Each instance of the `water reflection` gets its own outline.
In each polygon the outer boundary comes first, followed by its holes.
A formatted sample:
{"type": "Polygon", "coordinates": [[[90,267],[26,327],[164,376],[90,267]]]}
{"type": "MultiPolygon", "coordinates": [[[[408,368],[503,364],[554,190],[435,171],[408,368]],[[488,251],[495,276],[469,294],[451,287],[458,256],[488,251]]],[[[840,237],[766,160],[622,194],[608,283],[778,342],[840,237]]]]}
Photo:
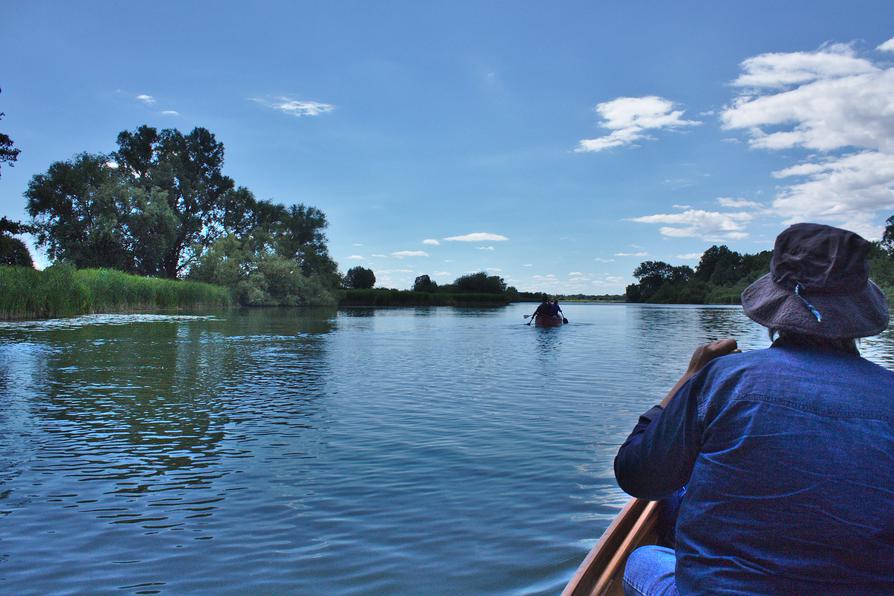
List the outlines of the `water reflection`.
{"type": "MultiPolygon", "coordinates": [[[[557,592],[626,498],[613,482],[612,457],[641,412],[661,398],[680,374],[696,344],[720,337],[734,335],[747,350],[768,345],[765,332],[736,309],[564,304],[571,325],[549,330],[524,326],[530,304],[496,309],[257,309],[200,317],[110,316],[0,325],[0,551],[2,592],[127,592],[418,593],[420,574],[444,593],[557,592]]],[[[864,350],[878,361],[894,364],[894,336],[866,340],[864,350]]]]}

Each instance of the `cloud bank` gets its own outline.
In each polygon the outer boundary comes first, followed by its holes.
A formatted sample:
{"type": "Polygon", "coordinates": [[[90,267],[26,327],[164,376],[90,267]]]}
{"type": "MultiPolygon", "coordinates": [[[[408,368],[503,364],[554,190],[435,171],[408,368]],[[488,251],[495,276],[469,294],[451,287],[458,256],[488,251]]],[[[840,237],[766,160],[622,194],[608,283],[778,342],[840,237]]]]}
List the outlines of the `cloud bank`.
{"type": "MultiPolygon", "coordinates": [[[[881,235],[881,222],[894,208],[894,68],[888,63],[876,63],[858,54],[850,44],[829,44],[813,52],[769,53],[749,58],[741,63],[741,74],[733,83],[741,92],[720,115],[724,129],[744,131],[751,148],[773,151],[798,149],[812,152],[802,162],[775,172],[773,177],[786,182],[772,202],[772,211],[790,223],[808,220],[820,221],[848,228],[873,239],[881,235]]],[[[882,52],[894,51],[893,37],[877,47],[882,52]]]]}

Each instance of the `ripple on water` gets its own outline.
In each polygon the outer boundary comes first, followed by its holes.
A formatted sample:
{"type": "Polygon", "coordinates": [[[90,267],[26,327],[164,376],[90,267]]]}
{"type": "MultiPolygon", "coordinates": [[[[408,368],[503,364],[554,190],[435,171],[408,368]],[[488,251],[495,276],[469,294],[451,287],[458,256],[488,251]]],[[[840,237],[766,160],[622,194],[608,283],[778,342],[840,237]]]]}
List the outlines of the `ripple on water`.
{"type": "MultiPolygon", "coordinates": [[[[736,309],[573,304],[563,307],[572,324],[556,330],[523,325],[529,304],[500,309],[260,310],[205,316],[161,315],[105,315],[50,321],[0,324],[0,463],[0,588],[9,593],[84,592],[420,593],[557,593],[626,499],[613,482],[612,457],[639,415],[671,386],[698,342],[734,335],[745,350],[766,346],[765,333],[736,309]]],[[[862,343],[868,358],[894,367],[894,337],[890,332],[862,343]]]]}

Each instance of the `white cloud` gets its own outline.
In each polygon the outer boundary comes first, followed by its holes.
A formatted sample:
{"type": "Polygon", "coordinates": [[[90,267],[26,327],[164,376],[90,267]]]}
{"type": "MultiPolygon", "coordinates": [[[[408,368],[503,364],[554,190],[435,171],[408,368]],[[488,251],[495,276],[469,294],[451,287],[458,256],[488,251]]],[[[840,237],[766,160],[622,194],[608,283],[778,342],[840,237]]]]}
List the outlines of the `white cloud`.
{"type": "Polygon", "coordinates": [[[335,109],[335,105],[309,100],[298,100],[287,97],[278,97],[273,99],[251,98],[255,102],[268,107],[296,117],[311,116],[316,116],[331,112],[335,109]]]}
{"type": "Polygon", "coordinates": [[[180,113],[174,110],[165,110],[160,113],[163,115],[174,116],[178,116],[181,114],[180,113]]]}
{"type": "Polygon", "coordinates": [[[802,164],[774,172],[774,177],[781,178],[799,177],[803,180],[787,187],[779,193],[773,202],[773,209],[790,223],[808,220],[825,220],[850,229],[872,239],[877,239],[881,234],[881,225],[874,223],[876,213],[889,214],[894,208],[894,154],[866,151],[865,152],[833,157],[817,163],[802,164]]]}
{"type": "MultiPolygon", "coordinates": [[[[772,203],[772,212],[790,221],[822,221],[851,229],[871,238],[879,237],[882,227],[881,223],[894,206],[894,67],[859,57],[850,45],[836,44],[822,47],[815,51],[784,54],[764,54],[744,61],[736,85],[753,87],[734,100],[720,116],[724,128],[746,131],[750,147],[769,150],[803,149],[820,152],[795,165],[774,172],[774,177],[791,182],[779,189],[772,203]]],[[[877,47],[882,51],[894,51],[893,38],[877,47]]]]}
{"type": "Polygon", "coordinates": [[[492,251],[496,249],[492,246],[477,246],[479,247],[474,247],[478,250],[488,251],[492,251]]]}
{"type": "Polygon", "coordinates": [[[472,242],[499,241],[506,241],[510,239],[503,235],[485,232],[477,232],[459,236],[447,237],[443,239],[447,241],[472,242]]]}
{"type": "Polygon", "coordinates": [[[691,209],[692,207],[691,205],[683,204],[674,204],[671,206],[675,209],[679,209],[682,210],[691,209]]]}
{"type": "Polygon", "coordinates": [[[657,214],[633,218],[634,222],[656,224],[671,224],[658,229],[662,235],[668,237],[691,237],[709,241],[746,238],[748,235],[743,226],[754,218],[751,214],[744,212],[723,213],[701,210],[688,210],[681,213],[657,214]]]}
{"type": "Polygon", "coordinates": [[[699,260],[702,256],[703,253],[688,253],[684,254],[680,254],[675,256],[676,259],[683,260],[699,260]]]}
{"type": "Polygon", "coordinates": [[[593,259],[595,260],[594,261],[602,263],[608,263],[613,262],[616,260],[614,259],[610,259],[597,257],[593,259]]]}
{"type": "Polygon", "coordinates": [[[392,252],[391,256],[396,258],[415,257],[427,257],[430,255],[424,251],[405,250],[401,251],[392,252]]]}
{"type": "Polygon", "coordinates": [[[821,79],[843,77],[875,71],[875,67],[867,60],[856,57],[851,46],[844,44],[834,44],[826,46],[815,52],[768,53],[749,58],[741,63],[742,73],[733,83],[734,86],[756,88],[781,88],[791,85],[798,85],[821,79]]]}
{"type": "Polygon", "coordinates": [[[446,271],[438,271],[434,273],[435,276],[440,277],[444,277],[452,275],[450,272],[446,271]]]}
{"type": "Polygon", "coordinates": [[[135,99],[145,104],[150,105],[156,103],[156,99],[152,96],[147,94],[140,94],[135,97],[135,99]]]}
{"type": "Polygon", "coordinates": [[[719,197],[715,200],[723,207],[736,209],[761,208],[761,204],[750,200],[739,198],[719,197]]]}
{"type": "Polygon", "coordinates": [[[387,258],[387,255],[378,253],[373,253],[371,256],[371,257],[376,258],[387,258]]]}
{"type": "Polygon", "coordinates": [[[361,255],[351,255],[345,258],[348,260],[364,260],[365,258],[361,255]]]}
{"type": "Polygon", "coordinates": [[[596,152],[620,146],[628,145],[642,139],[651,139],[647,132],[665,129],[675,129],[702,124],[698,121],[683,120],[684,110],[675,110],[673,102],[657,96],[647,96],[643,97],[620,97],[610,101],[598,104],[595,109],[602,118],[601,126],[611,131],[608,135],[592,139],[584,139],[579,142],[575,152],[596,152]]]}
{"type": "Polygon", "coordinates": [[[422,242],[423,244],[436,246],[440,244],[441,243],[437,240],[428,238],[430,239],[424,239],[422,242]]]}
{"type": "Polygon", "coordinates": [[[492,267],[490,268],[486,268],[486,271],[492,273],[498,273],[502,272],[502,269],[500,268],[496,268],[492,267]]]}
{"type": "Polygon", "coordinates": [[[112,160],[105,162],[105,166],[111,169],[117,169],[119,168],[119,164],[112,160]]]}
{"type": "Polygon", "coordinates": [[[361,243],[353,243],[353,246],[356,247],[360,247],[365,246],[361,243]]]}
{"type": "Polygon", "coordinates": [[[620,257],[643,257],[648,256],[648,252],[644,251],[634,252],[630,253],[622,252],[615,253],[615,256],[620,257]]]}
{"type": "Polygon", "coordinates": [[[570,277],[580,277],[584,276],[584,273],[576,271],[571,271],[573,272],[569,272],[568,275],[570,277]]]}
{"type": "Polygon", "coordinates": [[[529,263],[521,265],[524,267],[533,267],[533,264],[529,263]]]}

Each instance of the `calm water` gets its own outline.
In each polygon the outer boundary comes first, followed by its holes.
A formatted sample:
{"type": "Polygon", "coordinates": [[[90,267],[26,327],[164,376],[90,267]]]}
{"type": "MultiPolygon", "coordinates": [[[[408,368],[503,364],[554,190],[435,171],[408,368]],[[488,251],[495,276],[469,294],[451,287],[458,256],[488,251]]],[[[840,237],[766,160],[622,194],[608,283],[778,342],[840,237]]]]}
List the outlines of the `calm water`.
{"type": "MultiPolygon", "coordinates": [[[[203,316],[97,316],[44,322],[0,324],[0,593],[60,592],[411,593],[557,593],[626,499],[613,482],[612,457],[639,415],[674,383],[698,342],[734,335],[745,350],[767,346],[764,332],[734,308],[567,305],[571,326],[543,330],[521,324],[532,304],[494,310],[424,309],[327,311],[259,310],[203,316]]],[[[863,343],[864,355],[894,369],[894,332],[863,343]]]]}

